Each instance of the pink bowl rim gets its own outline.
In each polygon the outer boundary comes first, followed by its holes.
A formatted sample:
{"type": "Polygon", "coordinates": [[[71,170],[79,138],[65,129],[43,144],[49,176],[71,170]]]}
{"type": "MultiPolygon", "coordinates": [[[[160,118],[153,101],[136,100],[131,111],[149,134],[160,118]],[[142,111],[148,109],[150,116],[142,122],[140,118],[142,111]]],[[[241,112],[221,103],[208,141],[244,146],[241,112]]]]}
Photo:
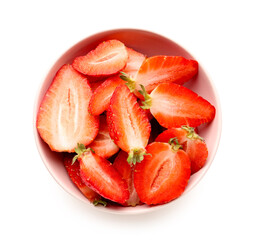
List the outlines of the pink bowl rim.
{"type": "MultiPolygon", "coordinates": [[[[203,70],[208,79],[214,95],[216,102],[216,106],[215,106],[218,111],[218,118],[216,119],[218,127],[215,144],[212,150],[212,157],[209,162],[207,166],[204,167],[204,170],[190,189],[182,194],[180,197],[166,204],[143,208],[139,209],[135,207],[119,207],[123,210],[117,210],[109,208],[103,207],[92,207],[98,211],[120,215],[134,215],[147,213],[151,212],[155,212],[157,210],[168,207],[172,203],[183,197],[195,187],[199,183],[206,173],[210,167],[217,152],[219,145],[221,136],[222,128],[222,114],[219,95],[215,86],[208,72],[202,63],[200,61],[200,66],[203,70]]],[[[154,32],[150,30],[146,30],[134,28],[116,28],[102,31],[91,34],[74,44],[68,49],[50,65],[44,77],[41,81],[36,92],[35,97],[33,111],[33,132],[37,148],[40,156],[44,164],[48,171],[55,180],[60,186],[63,189],[73,197],[80,200],[91,208],[93,205],[76,196],[70,191],[63,186],[61,181],[50,171],[47,161],[44,159],[44,155],[41,147],[40,146],[38,135],[36,127],[37,111],[38,101],[39,101],[38,97],[47,76],[55,64],[69,51],[76,46],[80,44],[87,39],[97,35],[104,34],[108,34],[121,31],[134,31],[148,33],[168,40],[172,42],[179,47],[183,49],[188,53],[195,59],[194,54],[192,54],[184,48],[179,44],[171,39],[160,34],[154,32]]]]}

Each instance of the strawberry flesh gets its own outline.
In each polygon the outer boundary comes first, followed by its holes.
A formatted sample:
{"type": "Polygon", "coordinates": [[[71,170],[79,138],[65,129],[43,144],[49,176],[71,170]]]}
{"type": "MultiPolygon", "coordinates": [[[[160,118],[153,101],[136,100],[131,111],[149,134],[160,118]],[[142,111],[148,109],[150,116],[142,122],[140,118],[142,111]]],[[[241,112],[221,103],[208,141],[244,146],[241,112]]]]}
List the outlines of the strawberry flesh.
{"type": "Polygon", "coordinates": [[[184,191],[188,183],[190,176],[190,161],[186,153],[182,150],[174,151],[169,143],[163,143],[155,142],[148,145],[146,151],[152,155],[146,155],[141,163],[137,163],[135,167],[134,178],[134,185],[141,201],[149,205],[162,204],[169,202],[174,199],[180,196],[184,191]]]}
{"type": "Polygon", "coordinates": [[[88,113],[88,108],[89,102],[92,92],[85,77],[79,73],[70,65],[64,65],[57,73],[51,85],[45,95],[38,112],[37,119],[37,128],[41,137],[49,146],[53,151],[64,152],[73,152],[78,142],[88,145],[92,142],[98,133],[99,125],[99,118],[88,113]]]}
{"type": "Polygon", "coordinates": [[[80,56],[76,58],[73,62],[73,67],[78,71],[84,74],[94,76],[102,76],[111,75],[117,73],[125,67],[128,59],[128,54],[125,45],[121,42],[117,40],[109,40],[101,43],[93,50],[92,50],[84,56],[80,56]]]}
{"type": "Polygon", "coordinates": [[[130,153],[136,151],[139,155],[144,152],[146,146],[150,135],[151,127],[148,119],[145,112],[140,107],[134,94],[130,92],[129,88],[125,85],[121,85],[116,88],[110,101],[110,105],[107,112],[107,122],[111,137],[118,146],[125,152],[130,153]]]}
{"type": "Polygon", "coordinates": [[[72,162],[72,155],[67,155],[67,153],[64,157],[63,162],[64,160],[64,165],[70,178],[72,181],[78,188],[89,201],[92,202],[96,201],[101,199],[101,196],[91,189],[85,185],[85,184],[82,180],[80,174],[80,166],[78,161],[76,161],[73,165],[72,162]]]}
{"type": "Polygon", "coordinates": [[[108,158],[118,152],[119,148],[113,141],[110,137],[108,128],[106,120],[106,117],[102,115],[101,117],[100,115],[100,126],[99,131],[97,136],[92,143],[88,145],[88,148],[92,148],[95,152],[98,155],[104,158],[108,158]]]}
{"type": "Polygon", "coordinates": [[[150,108],[151,113],[155,117],[159,124],[166,128],[176,127],[180,127],[183,125],[188,125],[194,127],[201,125],[201,124],[210,122],[214,119],[215,113],[215,107],[206,100],[199,96],[195,93],[189,89],[177,84],[171,83],[164,83],[159,85],[154,89],[150,95],[152,100],[150,108]]]}
{"type": "Polygon", "coordinates": [[[127,184],[122,178],[118,171],[114,168],[110,162],[104,158],[101,157],[91,151],[87,151],[77,158],[80,164],[80,175],[84,183],[90,188],[106,199],[123,204],[129,199],[129,193],[127,184]]]}

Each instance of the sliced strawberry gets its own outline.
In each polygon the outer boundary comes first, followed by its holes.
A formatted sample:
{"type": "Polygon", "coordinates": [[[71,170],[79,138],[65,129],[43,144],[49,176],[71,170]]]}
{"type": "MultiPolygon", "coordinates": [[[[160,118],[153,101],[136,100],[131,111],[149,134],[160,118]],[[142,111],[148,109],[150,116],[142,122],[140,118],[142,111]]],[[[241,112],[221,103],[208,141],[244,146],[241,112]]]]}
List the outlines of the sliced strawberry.
{"type": "Polygon", "coordinates": [[[100,126],[99,131],[97,136],[92,143],[88,145],[88,147],[93,149],[97,155],[104,158],[108,158],[118,152],[119,148],[113,141],[110,137],[106,119],[106,117],[102,115],[101,117],[100,115],[100,126]]]}
{"type": "Polygon", "coordinates": [[[130,92],[129,88],[124,85],[119,85],[114,92],[110,102],[110,105],[107,112],[107,121],[111,137],[118,146],[125,152],[129,153],[128,162],[134,164],[138,161],[142,160],[145,153],[145,148],[148,142],[149,137],[151,129],[149,121],[144,111],[140,107],[134,94],[130,92]]]}
{"type": "Polygon", "coordinates": [[[146,59],[143,63],[135,79],[136,83],[136,89],[139,90],[141,85],[145,86],[146,91],[150,93],[158,84],[162,83],[171,82],[179,84],[183,84],[189,80],[198,73],[198,62],[194,60],[189,60],[184,58],[180,56],[154,56],[146,59]]]}
{"type": "Polygon", "coordinates": [[[64,65],[57,73],[50,87],[46,93],[39,109],[37,117],[37,128],[40,135],[53,151],[64,152],[73,152],[78,142],[88,145],[92,142],[98,133],[99,125],[99,121],[98,117],[92,116],[88,111],[89,102],[92,92],[85,77],[79,73],[70,65],[64,65]]]}
{"type": "Polygon", "coordinates": [[[83,182],[90,188],[106,199],[123,204],[129,199],[129,193],[127,184],[122,178],[118,171],[114,168],[110,162],[104,158],[101,157],[94,153],[90,149],[86,149],[83,144],[79,144],[75,151],[79,154],[72,160],[78,159],[80,166],[80,175],[83,182]]]}
{"type": "Polygon", "coordinates": [[[183,145],[184,152],[185,150],[190,159],[191,163],[191,174],[193,174],[198,171],[205,165],[208,155],[208,151],[207,146],[203,139],[195,132],[194,128],[186,126],[182,126],[182,128],[175,128],[169,129],[165,131],[158,136],[155,141],[158,142],[167,142],[172,138],[177,137],[178,141],[183,145]]]}
{"type": "Polygon", "coordinates": [[[190,161],[188,155],[184,151],[179,149],[180,145],[172,141],[171,144],[155,142],[150,144],[146,147],[147,152],[152,155],[146,155],[141,163],[137,163],[135,167],[134,176],[134,185],[139,196],[141,201],[149,205],[156,204],[163,204],[169,202],[174,199],[178,197],[182,194],[186,187],[188,183],[190,176],[190,161]]]}
{"type": "Polygon", "coordinates": [[[79,189],[83,194],[90,202],[94,202],[100,200],[101,198],[101,196],[91,189],[85,185],[80,176],[80,169],[79,162],[77,161],[72,164],[72,158],[74,158],[70,155],[65,155],[63,161],[64,161],[64,165],[67,171],[69,176],[72,181],[79,189]]]}
{"type": "Polygon", "coordinates": [[[140,203],[140,200],[134,186],[133,180],[134,170],[134,166],[131,166],[127,161],[128,155],[126,152],[122,151],[120,151],[113,164],[113,166],[121,175],[123,179],[127,182],[128,188],[130,195],[129,199],[127,200],[125,205],[130,206],[135,206],[140,203]]]}
{"type": "Polygon", "coordinates": [[[125,82],[118,76],[120,75],[117,75],[110,77],[101,84],[94,92],[90,100],[89,107],[89,112],[93,115],[99,115],[105,111],[106,111],[109,106],[111,97],[117,86],[121,85],[122,83],[124,86],[125,82]]]}
{"type": "Polygon", "coordinates": [[[146,58],[147,57],[143,54],[136,51],[132,49],[127,47],[126,49],[128,54],[128,59],[126,67],[122,70],[124,72],[130,76],[132,78],[134,78],[139,70],[142,64],[146,58]]]}
{"type": "Polygon", "coordinates": [[[128,58],[128,54],[125,45],[121,42],[117,40],[109,40],[101,43],[93,50],[84,56],[76,57],[73,63],[73,67],[78,71],[84,74],[89,75],[95,76],[110,75],[117,73],[124,68],[127,62],[128,58]]]}
{"type": "Polygon", "coordinates": [[[102,80],[102,81],[93,82],[89,82],[89,84],[93,93],[94,93],[97,88],[102,84],[104,84],[102,83],[106,80],[102,80]]]}
{"type": "Polygon", "coordinates": [[[151,113],[162,126],[166,128],[179,127],[183,125],[188,125],[192,127],[198,126],[204,123],[207,123],[213,120],[215,116],[215,107],[206,100],[199,96],[194,92],[187,88],[177,84],[171,83],[164,83],[158,85],[152,92],[150,95],[146,93],[145,89],[142,85],[143,90],[139,92],[144,96],[145,101],[143,103],[145,109],[149,108],[151,113]]]}

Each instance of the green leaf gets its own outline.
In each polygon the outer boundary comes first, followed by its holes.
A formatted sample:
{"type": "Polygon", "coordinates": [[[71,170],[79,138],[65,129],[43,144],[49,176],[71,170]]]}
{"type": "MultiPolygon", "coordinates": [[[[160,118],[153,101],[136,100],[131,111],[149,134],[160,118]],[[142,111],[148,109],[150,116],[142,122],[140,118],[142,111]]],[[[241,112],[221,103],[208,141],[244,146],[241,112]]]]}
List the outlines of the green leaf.
{"type": "Polygon", "coordinates": [[[146,153],[145,149],[134,149],[130,151],[128,156],[127,161],[130,165],[134,165],[138,162],[139,163],[143,160],[145,155],[148,155],[153,156],[149,153],[146,153]]]}
{"type": "Polygon", "coordinates": [[[152,100],[151,96],[147,93],[145,88],[144,86],[140,84],[142,90],[139,90],[139,92],[142,96],[143,94],[144,100],[145,101],[142,101],[143,106],[142,104],[141,108],[144,109],[149,109],[152,105],[152,100]]]}
{"type": "Polygon", "coordinates": [[[190,139],[200,139],[201,141],[205,141],[204,139],[195,132],[195,128],[184,125],[185,126],[180,127],[183,129],[187,131],[187,137],[190,139]]]}
{"type": "Polygon", "coordinates": [[[125,73],[120,71],[120,75],[121,73],[120,78],[125,81],[126,81],[125,85],[129,88],[132,93],[134,91],[136,87],[136,83],[135,80],[134,80],[129,76],[125,73]]]}
{"type": "Polygon", "coordinates": [[[95,200],[94,202],[93,200],[93,205],[96,206],[99,204],[103,205],[105,208],[107,206],[107,202],[103,200],[95,200]]]}
{"type": "Polygon", "coordinates": [[[77,143],[77,147],[74,149],[77,154],[77,155],[74,156],[72,160],[72,166],[78,158],[85,152],[92,151],[94,153],[96,152],[91,148],[86,148],[84,144],[77,143]]]}
{"type": "Polygon", "coordinates": [[[178,151],[179,149],[183,149],[183,146],[180,144],[179,143],[177,137],[173,137],[175,138],[170,138],[168,142],[171,146],[173,151],[178,151]]]}

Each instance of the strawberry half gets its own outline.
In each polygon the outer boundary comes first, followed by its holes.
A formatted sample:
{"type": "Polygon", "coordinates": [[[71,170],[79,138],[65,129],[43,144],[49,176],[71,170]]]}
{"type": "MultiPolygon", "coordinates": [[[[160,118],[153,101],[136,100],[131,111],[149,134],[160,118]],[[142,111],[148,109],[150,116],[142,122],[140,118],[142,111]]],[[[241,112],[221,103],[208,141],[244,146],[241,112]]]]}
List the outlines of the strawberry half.
{"type": "Polygon", "coordinates": [[[139,70],[142,64],[146,58],[147,57],[143,54],[136,51],[131,48],[126,47],[126,48],[128,55],[128,59],[126,67],[122,70],[124,72],[130,76],[132,78],[134,78],[139,70]]]}
{"type": "Polygon", "coordinates": [[[65,155],[63,160],[64,164],[65,167],[69,176],[72,181],[79,189],[87,199],[91,202],[96,202],[100,200],[101,198],[101,196],[91,189],[85,185],[80,176],[80,169],[79,162],[77,161],[72,164],[72,158],[74,158],[70,155],[65,155]]]}
{"type": "Polygon", "coordinates": [[[158,142],[167,142],[172,138],[176,137],[178,140],[182,145],[184,150],[188,155],[190,159],[191,163],[191,174],[193,174],[198,171],[205,165],[208,155],[208,150],[206,144],[202,138],[195,132],[194,128],[186,126],[182,126],[181,128],[175,128],[169,129],[165,131],[158,136],[155,141],[158,142]]]}
{"type": "Polygon", "coordinates": [[[213,120],[215,116],[215,107],[206,100],[199,96],[194,92],[187,88],[177,84],[171,83],[161,83],[152,91],[150,95],[146,92],[144,87],[142,86],[142,91],[139,92],[144,96],[143,108],[148,109],[149,107],[151,113],[156,119],[160,125],[166,128],[179,127],[183,125],[188,125],[192,127],[198,126],[204,123],[207,123],[213,120]]]}
{"type": "Polygon", "coordinates": [[[134,166],[131,166],[127,161],[128,155],[126,152],[122,151],[120,151],[118,155],[114,161],[113,166],[121,175],[123,179],[127,182],[128,188],[130,195],[129,199],[127,200],[125,205],[128,206],[135,206],[140,203],[140,200],[134,186],[133,180],[134,172],[134,166]]]}
{"type": "Polygon", "coordinates": [[[119,151],[119,148],[113,141],[110,137],[106,119],[106,117],[102,115],[101,117],[100,115],[100,126],[99,131],[97,136],[92,143],[88,145],[88,148],[90,148],[94,150],[97,155],[104,158],[108,158],[110,157],[119,151]]]}
{"type": "Polygon", "coordinates": [[[110,105],[107,112],[107,121],[111,137],[114,141],[121,149],[129,154],[127,161],[134,164],[142,160],[145,153],[145,148],[147,144],[150,135],[151,127],[148,119],[145,112],[140,107],[134,94],[130,92],[129,88],[125,85],[121,85],[116,88],[110,101],[110,105]]]}
{"type": "Polygon", "coordinates": [[[53,151],[64,152],[73,152],[78,142],[88,145],[92,142],[98,133],[99,125],[99,121],[98,117],[92,116],[88,111],[89,102],[92,92],[85,77],[79,73],[70,65],[63,65],[57,73],[51,85],[45,95],[38,112],[37,119],[37,128],[41,137],[49,146],[53,151]]]}
{"type": "Polygon", "coordinates": [[[94,92],[90,100],[89,107],[89,112],[93,115],[99,115],[106,111],[109,106],[111,97],[115,90],[118,85],[125,84],[125,83],[119,76],[119,74],[111,77],[110,77],[101,84],[94,92]]]}
{"type": "Polygon", "coordinates": [[[90,149],[86,149],[84,145],[78,144],[76,151],[78,155],[74,157],[73,162],[77,159],[79,161],[80,169],[80,175],[83,182],[90,188],[106,199],[123,204],[129,199],[129,193],[127,184],[122,178],[118,171],[112,166],[111,162],[101,157],[96,154],[90,149]]]}
{"type": "Polygon", "coordinates": [[[143,85],[149,94],[155,87],[161,83],[167,83],[171,82],[179,84],[183,84],[189,80],[197,74],[198,70],[198,62],[194,60],[189,60],[184,58],[180,56],[154,56],[148,58],[144,61],[135,77],[133,79],[128,76],[124,76],[123,79],[127,81],[127,84],[132,92],[133,90],[137,97],[142,98],[141,94],[137,91],[140,90],[140,85],[143,85]]]}
{"type": "Polygon", "coordinates": [[[179,149],[181,147],[174,138],[170,143],[164,143],[156,142],[149,144],[146,148],[147,152],[151,155],[146,155],[141,163],[137,163],[135,167],[134,176],[134,185],[141,201],[149,205],[156,204],[163,204],[169,202],[174,199],[178,197],[182,194],[186,187],[188,183],[190,176],[190,161],[188,155],[184,151],[179,149]]]}
{"type": "Polygon", "coordinates": [[[75,69],[83,74],[95,76],[110,75],[114,74],[118,72],[124,68],[127,62],[128,58],[128,54],[125,45],[121,42],[117,40],[109,40],[101,43],[93,50],[84,56],[80,56],[75,59],[72,64],[75,69]]]}
{"type": "MultiPolygon", "coordinates": [[[[94,92],[91,98],[89,106],[89,112],[93,115],[99,115],[105,111],[106,111],[109,106],[112,95],[117,86],[124,84],[125,84],[125,80],[124,82],[120,77],[120,74],[117,74],[117,75],[107,78],[94,92]]],[[[145,59],[144,55],[130,48],[126,48],[128,53],[128,59],[126,67],[122,70],[124,72],[130,76],[132,77],[135,76],[139,69],[142,63],[145,59]]]]}

